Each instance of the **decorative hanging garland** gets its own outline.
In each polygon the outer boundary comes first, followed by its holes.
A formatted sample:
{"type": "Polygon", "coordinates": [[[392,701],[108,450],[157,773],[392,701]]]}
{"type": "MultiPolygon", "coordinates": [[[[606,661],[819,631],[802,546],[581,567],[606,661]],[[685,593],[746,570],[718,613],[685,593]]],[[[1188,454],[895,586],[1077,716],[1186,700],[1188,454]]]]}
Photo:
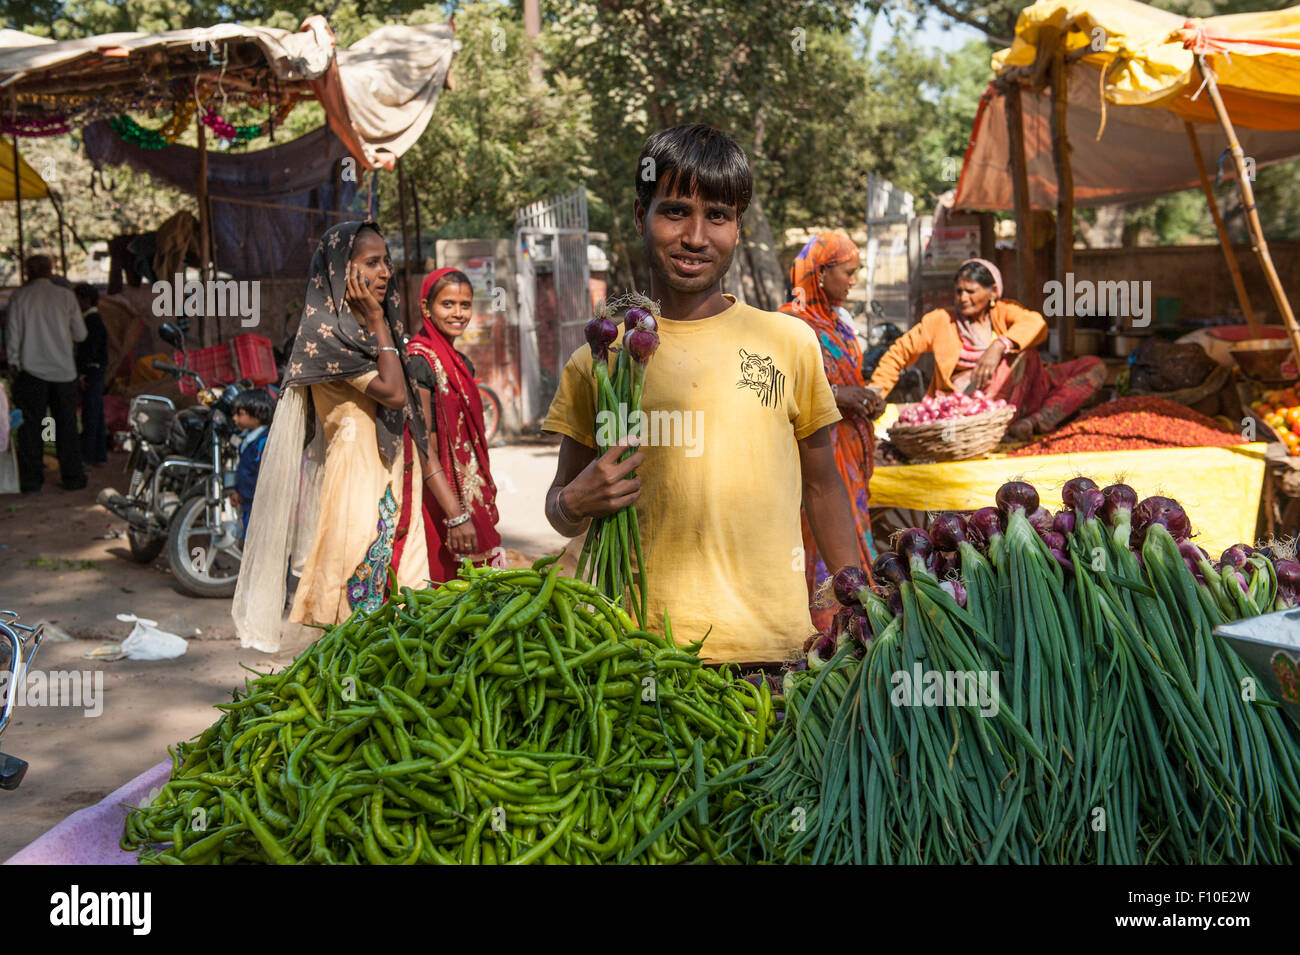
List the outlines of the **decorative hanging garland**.
{"type": "MultiPolygon", "coordinates": [[[[196,108],[194,100],[188,97],[174,104],[172,117],[157,131],[143,126],[124,114],[109,120],[110,127],[124,140],[145,149],[162,149],[176,141],[192,121],[196,108]]],[[[296,96],[282,104],[269,124],[234,125],[224,118],[212,107],[205,107],[201,121],[219,137],[234,146],[241,146],[260,135],[269,127],[278,127],[297,104],[296,96]]]]}
{"type": "Polygon", "coordinates": [[[63,134],[70,131],[66,116],[60,114],[55,116],[41,117],[22,117],[16,118],[0,117],[0,134],[23,137],[45,137],[63,134]]]}
{"type": "Polygon", "coordinates": [[[142,148],[154,150],[164,148],[173,143],[180,137],[191,121],[196,108],[193,99],[187,98],[176,100],[171,118],[156,131],[143,126],[124,114],[109,120],[110,127],[124,140],[142,148]]]}
{"type": "Polygon", "coordinates": [[[201,121],[220,138],[229,142],[233,146],[242,146],[252,139],[261,135],[271,128],[279,127],[296,104],[297,98],[292,98],[282,104],[268,124],[234,125],[219,114],[215,108],[207,107],[201,121]]]}

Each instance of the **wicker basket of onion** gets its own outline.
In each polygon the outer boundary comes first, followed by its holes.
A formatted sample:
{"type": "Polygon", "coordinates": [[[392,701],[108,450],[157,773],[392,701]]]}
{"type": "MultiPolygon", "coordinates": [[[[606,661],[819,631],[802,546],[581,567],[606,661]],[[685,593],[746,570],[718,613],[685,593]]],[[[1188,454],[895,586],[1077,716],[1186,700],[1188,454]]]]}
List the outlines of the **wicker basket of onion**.
{"type": "Polygon", "coordinates": [[[1016,407],[1001,399],[991,398],[978,390],[971,394],[929,395],[919,402],[902,406],[897,422],[888,429],[889,440],[912,462],[940,462],[969,459],[986,453],[998,444],[1015,415],[1016,407]]]}

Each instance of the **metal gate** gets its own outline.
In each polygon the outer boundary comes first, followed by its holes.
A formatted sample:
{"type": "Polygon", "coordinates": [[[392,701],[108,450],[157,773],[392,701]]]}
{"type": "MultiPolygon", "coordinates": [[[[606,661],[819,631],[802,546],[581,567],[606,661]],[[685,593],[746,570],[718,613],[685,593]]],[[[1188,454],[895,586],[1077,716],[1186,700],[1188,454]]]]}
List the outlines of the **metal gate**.
{"type": "Polygon", "coordinates": [[[557,387],[561,370],[572,352],[584,343],[583,330],[591,316],[587,202],[585,186],[570,193],[534,203],[516,211],[515,245],[519,296],[519,319],[521,354],[522,410],[526,422],[541,419],[557,387]],[[539,328],[538,276],[547,273],[551,274],[555,309],[544,308],[539,328]]]}
{"type": "Polygon", "coordinates": [[[868,239],[866,257],[868,302],[880,302],[885,317],[907,327],[912,323],[912,300],[919,287],[914,279],[915,271],[913,260],[917,253],[913,234],[915,221],[913,196],[874,174],[869,174],[866,223],[868,239]]]}

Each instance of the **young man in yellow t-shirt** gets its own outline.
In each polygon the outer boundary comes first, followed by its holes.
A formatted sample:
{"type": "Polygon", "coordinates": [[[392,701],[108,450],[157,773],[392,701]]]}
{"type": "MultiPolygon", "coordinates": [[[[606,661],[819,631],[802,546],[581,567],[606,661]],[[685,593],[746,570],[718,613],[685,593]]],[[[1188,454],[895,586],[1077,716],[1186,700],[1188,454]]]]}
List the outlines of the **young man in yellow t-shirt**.
{"type": "Polygon", "coordinates": [[[715,662],[774,663],[788,659],[813,631],[808,605],[800,527],[801,498],[818,546],[832,572],[858,559],[850,502],[835,465],[828,427],[840,419],[813,331],[801,321],[739,303],[721,292],[721,281],[730,266],[752,189],[751,170],[743,150],[729,136],[701,124],[660,131],[647,138],[638,161],[634,215],[651,273],[650,296],[661,303],[660,347],[648,364],[642,407],[648,418],[638,451],[622,463],[618,447],[597,458],[594,381],[590,348],[584,344],[569,359],[543,428],[564,435],[556,475],[545,502],[548,519],[558,533],[580,535],[591,520],[636,502],[646,564],[649,620],[660,629],[666,608],[678,643],[706,637],[702,656],[715,662]]]}

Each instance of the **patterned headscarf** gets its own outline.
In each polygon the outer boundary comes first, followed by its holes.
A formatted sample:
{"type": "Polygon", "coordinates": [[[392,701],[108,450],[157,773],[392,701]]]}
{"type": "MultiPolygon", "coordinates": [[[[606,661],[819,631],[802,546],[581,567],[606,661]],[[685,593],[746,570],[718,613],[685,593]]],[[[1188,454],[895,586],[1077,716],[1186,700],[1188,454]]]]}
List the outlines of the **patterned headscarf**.
{"type": "MultiPolygon", "coordinates": [[[[373,221],[349,221],[333,226],[324,233],[311,262],[302,315],[282,388],[303,387],[328,381],[352,379],[377,368],[378,341],[353,314],[346,300],[346,274],[358,234],[367,227],[382,235],[373,221]]],[[[423,448],[426,442],[423,420],[411,410],[414,391],[407,376],[407,407],[397,410],[380,405],[376,414],[376,434],[380,453],[389,463],[398,455],[404,423],[408,423],[417,446],[423,448]]],[[[400,347],[403,338],[399,294],[396,281],[388,282],[382,308],[405,372],[405,356],[400,347]]]]}
{"type": "Polygon", "coordinates": [[[826,269],[853,259],[859,255],[859,248],[849,238],[839,233],[827,232],[817,234],[806,244],[796,257],[791,269],[791,301],[784,310],[804,318],[804,312],[810,312],[828,322],[836,320],[834,310],[821,284],[821,275],[826,269]]]}

